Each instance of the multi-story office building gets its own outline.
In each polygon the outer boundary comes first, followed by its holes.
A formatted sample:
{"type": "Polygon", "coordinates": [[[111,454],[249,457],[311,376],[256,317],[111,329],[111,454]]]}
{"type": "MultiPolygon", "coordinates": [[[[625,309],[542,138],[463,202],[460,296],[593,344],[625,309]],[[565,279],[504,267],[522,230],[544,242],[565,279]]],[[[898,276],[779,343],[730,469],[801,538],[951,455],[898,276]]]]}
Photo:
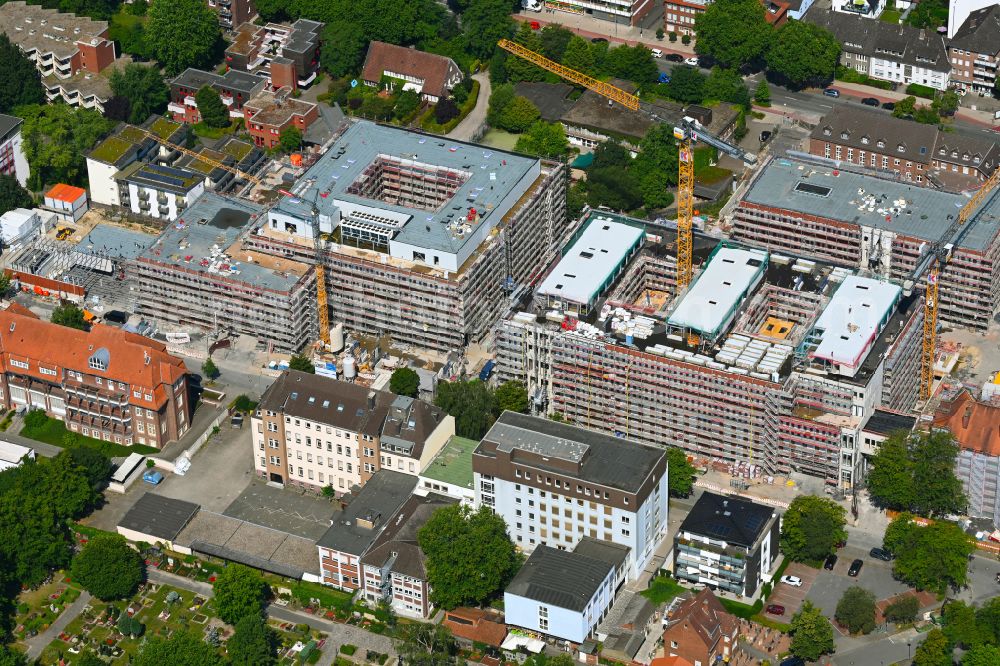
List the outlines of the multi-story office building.
{"type": "Polygon", "coordinates": [[[325,253],[329,304],[336,317],[353,331],[389,335],[421,348],[447,352],[485,339],[511,302],[512,294],[522,294],[555,255],[572,226],[565,213],[565,172],[563,165],[363,121],[350,125],[306,173],[293,191],[299,199],[285,198],[269,210],[265,224],[246,240],[263,252],[313,261],[315,253],[312,237],[313,205],[318,206],[320,230],[331,238],[325,253]]]}
{"type": "Polygon", "coordinates": [[[317,490],[329,485],[339,494],[346,494],[352,487],[363,486],[378,469],[389,469],[417,477],[454,434],[454,418],[431,404],[331,378],[287,370],[265,393],[253,419],[255,468],[259,476],[273,482],[287,483],[317,490]]]}
{"type": "Polygon", "coordinates": [[[68,328],[9,310],[0,311],[0,361],[4,370],[0,383],[0,404],[9,409],[21,406],[43,410],[52,417],[63,420],[68,430],[101,440],[127,446],[138,444],[160,448],[187,432],[192,412],[184,361],[168,353],[164,345],[145,337],[96,323],[89,332],[68,328]]]}
{"type": "Polygon", "coordinates": [[[21,129],[23,119],[13,116],[0,114],[0,174],[13,175],[21,186],[26,185],[30,170],[23,148],[21,129]]]}
{"type": "Polygon", "coordinates": [[[947,40],[948,53],[952,69],[951,78],[952,82],[969,91],[990,96],[998,83],[997,75],[1000,64],[1000,6],[994,3],[987,7],[971,12],[954,35],[947,40]]]}
{"type": "Polygon", "coordinates": [[[163,331],[178,325],[184,330],[196,328],[219,334],[251,335],[272,349],[298,351],[316,336],[315,313],[315,273],[311,266],[284,258],[260,253],[244,246],[244,237],[263,210],[254,204],[207,192],[188,204],[182,216],[166,227],[156,241],[129,264],[129,270],[139,283],[136,305],[139,312],[157,322],[163,331]]]}
{"type": "Polygon", "coordinates": [[[627,578],[636,578],[649,561],[667,533],[667,474],[665,452],[635,442],[542,418],[504,412],[484,437],[473,457],[477,506],[486,505],[503,517],[516,546],[529,553],[539,544],[563,550],[571,550],[586,536],[629,547],[627,578]]]}
{"type": "Polygon", "coordinates": [[[749,598],[756,596],[759,587],[770,579],[770,574],[777,561],[780,530],[780,521],[776,510],[739,497],[719,495],[711,492],[704,492],[683,522],[674,540],[674,578],[696,584],[703,584],[713,589],[719,589],[749,598]]]}
{"type": "Polygon", "coordinates": [[[196,96],[201,87],[210,86],[218,92],[222,103],[229,109],[230,118],[244,118],[243,108],[245,103],[267,86],[267,79],[242,71],[230,69],[223,75],[192,68],[189,68],[168,82],[170,89],[170,101],[167,108],[175,121],[187,124],[193,124],[202,121],[197,105],[196,96]]]}
{"type": "Polygon", "coordinates": [[[285,87],[293,89],[310,85],[317,76],[319,64],[320,37],[324,24],[306,19],[300,19],[289,25],[272,23],[261,26],[249,22],[240,25],[225,53],[226,63],[228,67],[267,78],[270,89],[278,89],[285,87]]]}

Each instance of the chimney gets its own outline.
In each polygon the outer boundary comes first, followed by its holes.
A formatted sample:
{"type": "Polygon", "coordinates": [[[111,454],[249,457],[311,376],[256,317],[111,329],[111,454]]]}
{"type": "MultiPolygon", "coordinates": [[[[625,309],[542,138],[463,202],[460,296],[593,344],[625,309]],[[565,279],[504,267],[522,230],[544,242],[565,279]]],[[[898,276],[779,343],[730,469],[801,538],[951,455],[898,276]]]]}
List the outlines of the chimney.
{"type": "Polygon", "coordinates": [[[374,391],[370,391],[367,396],[367,402],[369,411],[375,409],[377,395],[374,391]]]}
{"type": "Polygon", "coordinates": [[[967,405],[966,409],[962,419],[962,423],[963,429],[967,429],[969,426],[973,409],[973,405],[967,405]]]}

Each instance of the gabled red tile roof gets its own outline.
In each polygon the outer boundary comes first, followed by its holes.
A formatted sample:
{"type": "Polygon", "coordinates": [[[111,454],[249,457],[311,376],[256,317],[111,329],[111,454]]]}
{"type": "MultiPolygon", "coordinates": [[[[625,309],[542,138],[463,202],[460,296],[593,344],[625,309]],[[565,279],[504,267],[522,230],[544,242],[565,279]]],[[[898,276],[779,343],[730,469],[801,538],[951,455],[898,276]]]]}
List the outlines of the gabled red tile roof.
{"type": "Polygon", "coordinates": [[[460,607],[446,612],[442,624],[450,629],[454,635],[471,641],[475,641],[499,648],[508,633],[502,617],[497,613],[476,608],[460,607]]]}
{"type": "Polygon", "coordinates": [[[445,85],[449,77],[449,72],[460,70],[452,59],[446,57],[417,50],[376,41],[371,41],[362,74],[363,80],[374,83],[378,83],[386,70],[398,74],[411,76],[425,80],[421,93],[441,98],[447,97],[448,91],[445,85]]]}
{"type": "Polygon", "coordinates": [[[651,661],[650,666],[693,666],[691,662],[679,656],[673,656],[669,657],[664,657],[656,658],[651,661]]]}
{"type": "Polygon", "coordinates": [[[5,310],[17,314],[37,319],[40,317],[26,307],[16,302],[12,301],[5,310]]]}
{"type": "MultiPolygon", "coordinates": [[[[52,376],[39,372],[39,364],[47,369],[54,370],[61,376],[63,369],[74,370],[86,374],[99,374],[109,379],[145,389],[154,394],[154,403],[158,405],[168,398],[163,384],[171,386],[187,372],[183,360],[168,353],[165,345],[140,335],[102,324],[95,324],[89,332],[65,327],[8,309],[0,312],[0,362],[4,371],[30,375],[51,382],[52,376]],[[94,352],[103,348],[108,351],[108,367],[102,372],[91,369],[88,362],[94,352]],[[29,369],[15,368],[10,364],[11,359],[29,363],[29,369]]],[[[149,408],[149,402],[129,397],[138,404],[149,408]]]]}
{"type": "Polygon", "coordinates": [[[719,643],[723,636],[732,635],[736,628],[736,619],[727,612],[712,592],[707,588],[680,604],[668,618],[669,623],[664,633],[664,643],[668,642],[667,637],[675,627],[684,627],[692,629],[699,637],[706,649],[710,649],[719,643]]]}
{"type": "Polygon", "coordinates": [[[966,390],[962,390],[950,401],[942,402],[935,414],[934,426],[947,428],[953,433],[960,448],[974,451],[992,456],[1000,456],[1000,407],[978,401],[966,390]]]}

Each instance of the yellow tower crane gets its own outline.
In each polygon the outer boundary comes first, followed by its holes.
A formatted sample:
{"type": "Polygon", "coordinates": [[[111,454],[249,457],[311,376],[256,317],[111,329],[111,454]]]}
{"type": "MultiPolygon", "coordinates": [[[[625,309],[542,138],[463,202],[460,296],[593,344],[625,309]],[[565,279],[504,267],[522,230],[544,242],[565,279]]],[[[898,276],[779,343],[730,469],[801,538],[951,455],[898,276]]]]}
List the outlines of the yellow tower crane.
{"type": "MultiPolygon", "coordinates": [[[[319,224],[319,212],[315,201],[305,203],[311,207],[311,223],[315,254],[315,271],[317,286],[317,302],[319,325],[319,336],[324,347],[328,346],[330,341],[328,301],[325,281],[324,250],[319,224]]],[[[263,183],[262,179],[219,161],[165,140],[156,134],[143,128],[136,128],[146,136],[167,147],[182,153],[209,165],[229,172],[240,178],[258,185],[263,183]]],[[[301,200],[301,198],[285,190],[277,190],[283,195],[301,200]]]]}
{"type": "MultiPolygon", "coordinates": [[[[751,165],[757,162],[756,156],[708,133],[694,118],[684,117],[682,121],[674,127],[673,133],[678,142],[679,169],[677,203],[677,293],[683,291],[693,279],[692,257],[693,239],[693,208],[694,166],[693,145],[699,141],[712,146],[751,165]]],[[[582,86],[632,111],[640,111],[659,123],[663,121],[651,106],[641,103],[639,97],[607,83],[562,65],[513,41],[503,39],[497,43],[503,49],[574,84],[582,86]]]]}
{"type": "Polygon", "coordinates": [[[920,385],[919,397],[921,401],[928,401],[932,394],[936,354],[939,299],[939,281],[945,266],[951,258],[952,251],[974,225],[966,224],[991,192],[1000,184],[1000,169],[994,173],[960,210],[955,219],[938,242],[933,245],[931,249],[918,264],[911,275],[911,281],[916,282],[927,272],[925,293],[920,385]]]}

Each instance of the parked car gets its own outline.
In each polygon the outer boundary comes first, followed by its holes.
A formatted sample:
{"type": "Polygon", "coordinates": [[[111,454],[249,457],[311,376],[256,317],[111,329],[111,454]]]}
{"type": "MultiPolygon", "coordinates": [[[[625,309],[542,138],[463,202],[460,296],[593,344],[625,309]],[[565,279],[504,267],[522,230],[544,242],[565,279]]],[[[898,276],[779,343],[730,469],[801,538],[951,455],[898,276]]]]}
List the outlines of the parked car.
{"type": "Polygon", "coordinates": [[[697,56],[686,58],[683,63],[693,66],[698,67],[700,63],[697,56]]]}
{"type": "Polygon", "coordinates": [[[873,107],[879,107],[880,103],[878,99],[873,97],[866,97],[861,100],[862,104],[873,107]]]}
{"type": "Polygon", "coordinates": [[[832,554],[828,555],[823,565],[825,570],[833,570],[838,559],[838,555],[832,554]]]}
{"type": "Polygon", "coordinates": [[[681,54],[673,53],[669,53],[664,56],[667,61],[678,63],[684,63],[684,58],[681,54]]]}
{"type": "Polygon", "coordinates": [[[650,50],[653,56],[653,57],[658,59],[663,57],[663,51],[657,48],[654,48],[650,50]]]}
{"type": "Polygon", "coordinates": [[[769,614],[779,616],[784,615],[786,609],[782,606],[777,604],[771,604],[766,607],[766,613],[769,614]]]}
{"type": "Polygon", "coordinates": [[[802,579],[796,576],[785,575],[780,578],[780,582],[795,587],[802,587],[802,579]]]}
{"type": "Polygon", "coordinates": [[[164,478],[162,473],[154,469],[148,469],[143,475],[143,481],[148,483],[152,485],[158,485],[164,478]]]}
{"type": "Polygon", "coordinates": [[[772,131],[765,130],[760,132],[759,138],[759,142],[762,144],[766,143],[772,136],[772,131]]]}
{"type": "Polygon", "coordinates": [[[826,96],[837,98],[841,95],[838,89],[832,88],[824,89],[823,94],[826,96]]]}
{"type": "Polygon", "coordinates": [[[881,104],[881,108],[891,111],[895,109],[895,103],[893,102],[885,102],[881,104]]]}
{"type": "Polygon", "coordinates": [[[893,559],[892,554],[885,550],[881,548],[872,548],[869,553],[871,557],[877,559],[885,561],[890,561],[893,559]]]}
{"type": "Polygon", "coordinates": [[[597,43],[608,43],[608,39],[600,37],[596,37],[591,39],[591,42],[596,44],[597,43]]]}
{"type": "Polygon", "coordinates": [[[780,662],[779,666],[806,666],[806,662],[802,658],[793,656],[786,658],[780,662]]]}
{"type": "Polygon", "coordinates": [[[851,564],[848,570],[848,576],[853,577],[857,577],[863,565],[863,560],[859,559],[855,559],[851,564]]]}
{"type": "Polygon", "coordinates": [[[231,428],[238,429],[242,428],[244,418],[242,413],[236,412],[231,417],[231,428]]]}
{"type": "Polygon", "coordinates": [[[658,77],[657,83],[664,84],[668,84],[671,80],[671,76],[665,72],[661,72],[658,77]]]}
{"type": "Polygon", "coordinates": [[[540,30],[541,26],[539,22],[537,21],[530,21],[530,26],[532,30],[540,30]]]}

